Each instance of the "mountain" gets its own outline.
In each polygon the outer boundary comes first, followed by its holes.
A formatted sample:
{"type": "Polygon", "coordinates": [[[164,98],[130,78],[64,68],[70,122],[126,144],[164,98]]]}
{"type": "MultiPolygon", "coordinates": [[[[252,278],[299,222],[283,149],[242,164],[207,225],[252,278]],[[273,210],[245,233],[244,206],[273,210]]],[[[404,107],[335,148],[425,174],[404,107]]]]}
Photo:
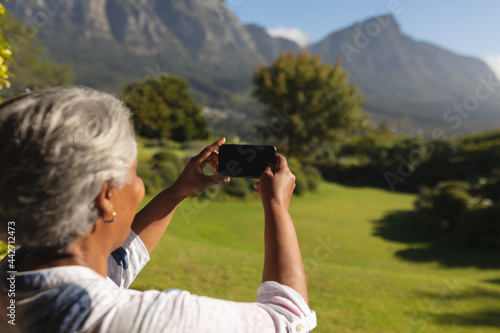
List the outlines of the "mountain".
{"type": "MultiPolygon", "coordinates": [[[[119,93],[122,85],[133,80],[166,73],[183,76],[189,81],[195,98],[203,105],[226,109],[235,109],[247,115],[247,119],[258,119],[262,108],[250,96],[252,74],[256,64],[272,62],[282,51],[298,52],[301,48],[294,42],[281,38],[272,37],[261,27],[255,24],[243,25],[227,7],[224,0],[89,0],[58,1],[49,0],[16,0],[5,5],[24,21],[38,27],[38,37],[45,46],[47,57],[62,63],[73,63],[77,83],[119,93]]],[[[350,72],[350,80],[360,87],[367,100],[366,108],[375,122],[386,121],[402,130],[419,127],[430,129],[441,127],[456,134],[487,129],[500,125],[500,91],[498,87],[485,99],[478,100],[477,112],[450,110],[456,105],[472,102],[478,86],[493,75],[490,69],[480,60],[455,54],[432,44],[416,41],[403,34],[392,15],[372,18],[331,34],[318,43],[307,48],[309,52],[321,56],[325,62],[336,63],[340,59],[344,68],[350,72]]]]}
{"type": "Polygon", "coordinates": [[[299,52],[301,49],[296,43],[287,39],[278,37],[272,37],[267,33],[265,29],[259,26],[254,24],[250,24],[245,26],[253,41],[254,42],[258,52],[263,57],[266,62],[271,62],[277,58],[281,52],[299,52]]]}
{"type": "Polygon", "coordinates": [[[350,72],[350,81],[360,86],[367,100],[367,109],[377,115],[379,119],[393,121],[399,119],[402,125],[410,119],[416,125],[430,128],[438,126],[460,132],[464,132],[500,126],[500,89],[496,89],[486,100],[480,100],[477,108],[457,126],[458,120],[454,120],[458,113],[446,112],[458,103],[465,108],[464,101],[475,101],[476,88],[482,85],[482,79],[487,81],[491,78],[497,82],[491,69],[479,59],[458,55],[429,43],[416,41],[402,33],[394,17],[390,15],[384,15],[367,20],[328,35],[325,39],[309,47],[308,51],[321,57],[323,61],[333,64],[340,60],[344,68],[350,72]]]}

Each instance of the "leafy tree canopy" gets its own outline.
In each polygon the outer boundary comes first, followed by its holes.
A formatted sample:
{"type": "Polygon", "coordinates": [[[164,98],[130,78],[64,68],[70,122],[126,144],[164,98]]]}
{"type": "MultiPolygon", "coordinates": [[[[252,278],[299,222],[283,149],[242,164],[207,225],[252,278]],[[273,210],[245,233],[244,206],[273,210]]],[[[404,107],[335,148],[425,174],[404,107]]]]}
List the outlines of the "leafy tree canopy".
{"type": "Polygon", "coordinates": [[[14,96],[26,91],[27,89],[31,90],[72,84],[74,79],[73,71],[70,65],[63,65],[57,64],[49,60],[44,57],[44,48],[36,39],[37,33],[37,29],[26,25],[16,18],[12,16],[9,12],[5,12],[2,29],[5,42],[10,45],[13,53],[13,59],[9,66],[12,73],[9,88],[2,92],[2,96],[7,97],[14,96]]]}
{"type": "Polygon", "coordinates": [[[162,139],[169,138],[173,140],[181,142],[196,139],[206,139],[208,136],[208,130],[204,119],[201,113],[201,109],[194,101],[189,93],[187,82],[183,79],[169,75],[153,77],[140,81],[125,85],[123,89],[124,101],[134,113],[134,125],[139,135],[149,138],[158,138],[162,139]]]}
{"type": "Polygon", "coordinates": [[[290,155],[301,157],[311,156],[325,146],[330,145],[344,135],[359,128],[362,124],[363,117],[362,112],[363,99],[360,95],[357,87],[348,83],[348,75],[339,65],[333,66],[322,63],[319,57],[303,52],[299,54],[291,53],[282,53],[276,61],[268,66],[259,66],[253,76],[253,81],[255,86],[254,95],[259,101],[268,106],[266,113],[268,126],[259,130],[262,135],[266,132],[269,140],[280,146],[290,155]]]}
{"type": "MultiPolygon", "coordinates": [[[[12,53],[10,45],[6,41],[1,30],[0,31],[0,89],[4,88],[4,84],[7,88],[10,86],[10,82],[8,80],[11,74],[8,69],[8,65],[11,60],[12,53]]],[[[5,9],[1,3],[5,0],[0,0],[0,17],[4,17],[6,13],[5,9]]]]}

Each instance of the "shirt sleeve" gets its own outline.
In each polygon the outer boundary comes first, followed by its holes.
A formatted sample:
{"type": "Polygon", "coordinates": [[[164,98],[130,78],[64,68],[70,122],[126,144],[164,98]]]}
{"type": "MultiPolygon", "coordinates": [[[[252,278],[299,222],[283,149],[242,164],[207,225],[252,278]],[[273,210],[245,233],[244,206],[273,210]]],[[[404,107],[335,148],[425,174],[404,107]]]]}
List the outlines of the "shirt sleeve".
{"type": "Polygon", "coordinates": [[[261,284],[257,292],[257,304],[266,310],[273,319],[277,327],[285,326],[288,332],[311,332],[317,325],[316,313],[311,310],[301,295],[293,289],[289,287],[273,281],[268,281],[261,284]]]}
{"type": "Polygon", "coordinates": [[[108,272],[108,281],[111,281],[121,288],[128,288],[142,269],[150,259],[148,251],[138,235],[131,229],[129,236],[121,246],[110,254],[107,260],[108,272]]]}
{"type": "Polygon", "coordinates": [[[121,295],[100,326],[102,332],[120,331],[137,332],[193,332],[258,333],[269,333],[273,332],[286,333],[306,333],[316,327],[316,312],[311,311],[301,296],[291,288],[275,282],[265,282],[259,287],[257,302],[251,303],[235,302],[194,295],[186,291],[174,290],[163,292],[151,290],[142,292],[131,290],[121,290],[126,293],[121,295]]]}

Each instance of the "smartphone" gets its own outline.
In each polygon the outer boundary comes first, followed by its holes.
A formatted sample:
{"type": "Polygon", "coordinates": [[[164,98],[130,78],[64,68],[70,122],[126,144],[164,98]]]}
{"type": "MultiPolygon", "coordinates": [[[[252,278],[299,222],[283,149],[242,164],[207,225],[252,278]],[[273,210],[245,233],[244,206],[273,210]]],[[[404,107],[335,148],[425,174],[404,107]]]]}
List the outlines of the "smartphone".
{"type": "Polygon", "coordinates": [[[269,145],[247,145],[225,144],[219,147],[219,157],[218,172],[221,174],[232,177],[251,178],[259,178],[269,164],[276,165],[276,156],[277,152],[276,147],[269,145]]]}

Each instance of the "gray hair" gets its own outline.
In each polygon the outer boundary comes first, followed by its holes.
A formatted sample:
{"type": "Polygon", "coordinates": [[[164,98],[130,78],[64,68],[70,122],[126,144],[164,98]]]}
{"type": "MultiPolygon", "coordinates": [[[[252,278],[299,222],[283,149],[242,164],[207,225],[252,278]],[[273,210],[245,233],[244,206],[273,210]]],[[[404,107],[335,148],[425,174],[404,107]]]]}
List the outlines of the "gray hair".
{"type": "Polygon", "coordinates": [[[111,95],[83,87],[65,87],[35,91],[7,101],[0,106],[0,217],[1,233],[5,235],[8,221],[15,221],[16,244],[25,246],[63,249],[79,236],[87,234],[96,222],[100,213],[95,205],[95,199],[106,181],[119,188],[126,184],[130,169],[137,155],[137,145],[130,112],[121,101],[111,95]]]}

